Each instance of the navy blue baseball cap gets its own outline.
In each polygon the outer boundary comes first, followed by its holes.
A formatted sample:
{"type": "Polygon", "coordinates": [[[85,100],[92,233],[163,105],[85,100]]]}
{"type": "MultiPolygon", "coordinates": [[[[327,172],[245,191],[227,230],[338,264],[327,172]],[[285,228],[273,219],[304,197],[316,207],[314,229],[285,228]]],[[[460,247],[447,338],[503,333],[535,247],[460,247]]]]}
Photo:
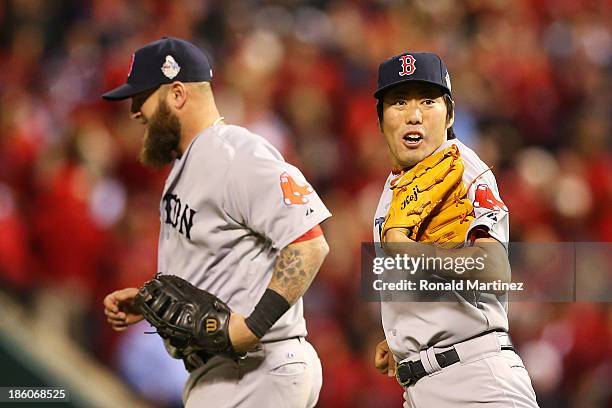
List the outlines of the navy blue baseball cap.
{"type": "Polygon", "coordinates": [[[126,83],[102,95],[102,98],[109,100],[119,100],[126,99],[138,94],[155,88],[163,84],[168,84],[175,81],[188,82],[212,81],[212,69],[208,58],[198,47],[184,40],[171,37],[164,37],[159,40],[148,44],[138,50],[133,54],[130,69],[126,83]]]}
{"type": "Polygon", "coordinates": [[[451,83],[447,68],[442,60],[438,55],[432,53],[406,52],[390,58],[380,64],[378,72],[378,80],[377,89],[374,94],[374,98],[381,99],[386,91],[395,86],[403,83],[407,81],[416,81],[433,84],[441,88],[446,94],[451,95],[451,83]]]}

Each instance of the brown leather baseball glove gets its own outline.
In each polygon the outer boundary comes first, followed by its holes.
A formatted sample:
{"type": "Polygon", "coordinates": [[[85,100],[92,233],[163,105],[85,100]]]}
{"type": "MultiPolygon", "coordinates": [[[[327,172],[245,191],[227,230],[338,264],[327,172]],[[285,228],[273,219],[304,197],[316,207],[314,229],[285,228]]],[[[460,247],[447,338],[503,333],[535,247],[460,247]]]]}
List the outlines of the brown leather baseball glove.
{"type": "Polygon", "coordinates": [[[402,228],[407,229],[407,237],[414,241],[432,243],[455,243],[459,245],[463,243],[466,237],[467,230],[473,218],[473,207],[467,198],[467,189],[462,180],[464,168],[457,146],[452,145],[447,148],[431,155],[392,181],[393,197],[383,227],[381,235],[384,243],[387,231],[393,228],[402,228]]]}

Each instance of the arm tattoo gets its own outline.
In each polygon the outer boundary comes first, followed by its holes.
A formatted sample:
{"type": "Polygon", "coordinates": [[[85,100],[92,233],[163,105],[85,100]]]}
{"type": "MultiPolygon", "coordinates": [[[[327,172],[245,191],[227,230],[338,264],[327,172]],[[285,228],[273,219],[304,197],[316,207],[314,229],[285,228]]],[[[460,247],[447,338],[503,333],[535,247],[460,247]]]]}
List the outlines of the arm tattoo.
{"type": "Polygon", "coordinates": [[[272,289],[283,296],[290,304],[294,304],[305,292],[310,285],[322,263],[323,259],[326,254],[321,252],[321,244],[315,240],[308,241],[290,245],[281,250],[277,258],[272,278],[268,288],[272,289]]]}

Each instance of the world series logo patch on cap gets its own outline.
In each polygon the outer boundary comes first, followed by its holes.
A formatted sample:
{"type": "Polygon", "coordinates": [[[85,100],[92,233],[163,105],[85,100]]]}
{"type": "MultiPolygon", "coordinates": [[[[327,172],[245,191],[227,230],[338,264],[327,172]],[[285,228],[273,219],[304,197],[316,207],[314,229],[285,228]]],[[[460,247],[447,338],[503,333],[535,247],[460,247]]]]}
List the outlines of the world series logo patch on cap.
{"type": "Polygon", "coordinates": [[[172,79],[176,77],[180,71],[181,68],[171,55],[167,55],[165,59],[165,61],[161,68],[161,69],[163,73],[167,78],[172,79]]]}

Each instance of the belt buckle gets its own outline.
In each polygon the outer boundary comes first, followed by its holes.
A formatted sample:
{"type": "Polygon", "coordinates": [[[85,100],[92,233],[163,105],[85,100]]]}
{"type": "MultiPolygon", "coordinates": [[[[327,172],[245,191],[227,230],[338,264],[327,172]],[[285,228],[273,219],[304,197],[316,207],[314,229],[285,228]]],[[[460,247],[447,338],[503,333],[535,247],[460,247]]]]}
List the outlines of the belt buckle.
{"type": "Polygon", "coordinates": [[[396,369],[396,379],[402,387],[407,387],[411,384],[413,375],[410,365],[410,361],[405,361],[407,362],[402,362],[397,364],[396,369]],[[403,382],[400,377],[400,371],[403,377],[408,379],[403,382]]]}

